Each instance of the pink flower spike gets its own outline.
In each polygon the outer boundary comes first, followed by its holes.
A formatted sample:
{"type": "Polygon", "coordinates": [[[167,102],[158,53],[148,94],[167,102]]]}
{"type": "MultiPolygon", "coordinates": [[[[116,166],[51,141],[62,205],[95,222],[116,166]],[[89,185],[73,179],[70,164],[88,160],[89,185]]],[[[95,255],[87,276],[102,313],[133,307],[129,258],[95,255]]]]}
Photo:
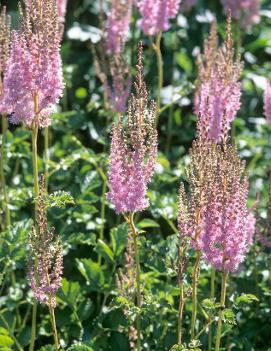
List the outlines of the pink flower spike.
{"type": "Polygon", "coordinates": [[[266,118],[268,123],[271,124],[271,86],[270,82],[267,81],[264,93],[264,110],[266,118]]]}

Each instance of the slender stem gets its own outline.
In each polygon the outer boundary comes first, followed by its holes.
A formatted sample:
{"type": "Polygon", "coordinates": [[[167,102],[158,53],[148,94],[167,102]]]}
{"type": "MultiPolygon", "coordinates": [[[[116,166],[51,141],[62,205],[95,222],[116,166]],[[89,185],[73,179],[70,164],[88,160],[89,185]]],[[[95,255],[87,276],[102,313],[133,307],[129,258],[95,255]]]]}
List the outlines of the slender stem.
{"type": "Polygon", "coordinates": [[[184,284],[182,280],[180,283],[180,297],[179,306],[178,323],[178,344],[181,345],[182,343],[182,332],[183,314],[185,304],[184,289],[184,284]]]}
{"type": "Polygon", "coordinates": [[[58,335],[57,330],[55,316],[54,308],[50,307],[49,308],[50,315],[51,317],[52,329],[54,337],[55,349],[57,351],[58,351],[59,347],[58,335]]]}
{"type": "Polygon", "coordinates": [[[197,313],[197,303],[198,305],[197,296],[197,290],[198,285],[199,271],[200,265],[201,255],[200,251],[197,251],[197,253],[195,265],[193,270],[192,279],[192,309],[191,328],[190,332],[191,336],[191,340],[193,340],[195,336],[195,329],[197,313]]]}
{"type": "MultiPolygon", "coordinates": [[[[38,154],[37,150],[38,128],[38,120],[39,116],[38,110],[39,112],[38,99],[38,94],[36,94],[34,99],[34,103],[35,113],[36,117],[33,125],[32,134],[32,161],[33,165],[34,187],[34,196],[36,199],[39,195],[39,191],[38,170],[38,154]]],[[[37,301],[35,300],[33,305],[32,316],[31,338],[29,349],[29,351],[34,351],[35,342],[36,336],[36,328],[37,306],[37,301]]],[[[37,204],[35,200],[35,220],[37,217],[37,204]]]]}
{"type": "Polygon", "coordinates": [[[219,318],[217,327],[216,342],[215,347],[215,351],[219,351],[220,350],[220,346],[222,327],[223,317],[225,305],[226,295],[226,286],[228,274],[228,272],[224,272],[223,271],[222,276],[221,294],[220,307],[219,318]]]}
{"type": "Polygon", "coordinates": [[[161,101],[161,89],[162,91],[164,77],[163,72],[163,59],[161,51],[161,46],[162,32],[158,32],[160,33],[157,35],[155,43],[153,43],[153,48],[156,54],[157,59],[158,77],[157,97],[157,110],[156,125],[157,127],[158,123],[160,113],[161,101]]]}
{"type": "MultiPolygon", "coordinates": [[[[212,268],[211,273],[211,292],[210,297],[212,300],[215,296],[215,273],[216,273],[214,268],[212,268]]],[[[213,329],[211,324],[208,336],[208,351],[211,351],[212,347],[212,333],[213,329]]]]}
{"type": "Polygon", "coordinates": [[[50,158],[49,151],[49,129],[47,126],[44,131],[44,154],[45,172],[45,186],[46,190],[48,188],[49,168],[49,162],[50,158]]]}
{"type": "Polygon", "coordinates": [[[4,114],[1,119],[2,119],[2,138],[1,147],[0,154],[1,152],[0,167],[0,177],[1,185],[4,197],[4,203],[5,223],[5,227],[3,228],[8,229],[10,226],[10,216],[9,203],[9,199],[6,184],[4,171],[5,153],[5,148],[6,136],[8,128],[8,125],[7,118],[4,114]]]}
{"type": "MultiPolygon", "coordinates": [[[[140,263],[138,246],[137,239],[138,234],[134,223],[134,213],[129,214],[129,226],[130,224],[133,240],[135,253],[136,269],[136,276],[137,296],[137,306],[140,310],[141,304],[141,292],[140,271],[140,263]]],[[[140,317],[139,314],[136,321],[137,331],[137,351],[141,351],[141,337],[140,339],[141,323],[140,317]]]]}

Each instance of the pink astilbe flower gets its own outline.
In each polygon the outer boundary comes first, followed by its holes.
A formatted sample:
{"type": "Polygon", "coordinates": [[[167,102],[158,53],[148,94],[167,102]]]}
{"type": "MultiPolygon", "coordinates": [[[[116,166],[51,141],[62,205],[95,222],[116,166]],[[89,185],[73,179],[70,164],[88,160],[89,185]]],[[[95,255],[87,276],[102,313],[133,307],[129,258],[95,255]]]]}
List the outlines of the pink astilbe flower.
{"type": "Polygon", "coordinates": [[[181,3],[181,7],[180,5],[181,10],[185,11],[186,12],[188,11],[196,4],[197,0],[182,0],[181,3]]]}
{"type": "Polygon", "coordinates": [[[167,31],[170,27],[169,20],[175,18],[178,12],[180,5],[180,0],[137,0],[137,4],[142,18],[140,20],[139,24],[141,28],[146,35],[153,35],[157,34],[161,31],[167,31]]]}
{"type": "Polygon", "coordinates": [[[143,77],[143,52],[142,43],[139,46],[139,56],[137,68],[137,74],[135,86],[135,95],[131,96],[128,107],[128,113],[127,122],[122,118],[113,126],[111,147],[108,176],[110,190],[108,194],[108,198],[112,203],[117,213],[124,213],[141,211],[148,207],[149,203],[147,196],[147,187],[155,170],[157,150],[157,133],[154,127],[154,123],[156,114],[156,109],[153,101],[148,107],[148,92],[143,77]]]}
{"type": "Polygon", "coordinates": [[[2,7],[0,15],[0,113],[6,114],[5,108],[2,106],[2,102],[4,98],[4,78],[6,71],[7,63],[10,51],[10,18],[6,13],[6,7],[2,7]]]}
{"type": "Polygon", "coordinates": [[[250,247],[253,243],[254,236],[256,232],[256,219],[255,215],[251,212],[250,211],[247,217],[246,229],[247,243],[248,247],[250,247]]]}
{"type": "Polygon", "coordinates": [[[57,290],[61,287],[61,283],[63,267],[63,259],[62,246],[59,238],[54,236],[54,229],[49,229],[47,221],[45,203],[45,187],[44,178],[41,179],[41,193],[37,200],[38,216],[36,227],[34,225],[29,236],[29,246],[30,250],[29,261],[29,279],[30,285],[36,299],[42,304],[46,304],[51,308],[55,308],[56,304],[56,296],[57,290]]]}
{"type": "Polygon", "coordinates": [[[222,136],[226,134],[240,107],[241,87],[239,80],[241,69],[240,58],[234,59],[235,54],[231,32],[231,19],[229,16],[227,27],[227,35],[225,43],[221,49],[217,48],[217,29],[216,22],[213,23],[208,40],[205,42],[203,55],[200,55],[198,60],[199,74],[199,80],[195,98],[195,111],[199,118],[200,122],[199,133],[202,133],[202,127],[204,130],[208,129],[208,138],[216,142],[221,142],[222,136]]]}
{"type": "Polygon", "coordinates": [[[266,118],[268,123],[271,124],[271,86],[270,82],[267,81],[264,93],[264,110],[266,118]]]}
{"type": "Polygon", "coordinates": [[[204,215],[203,251],[203,255],[206,261],[217,269],[222,271],[231,272],[235,271],[243,260],[251,244],[251,232],[247,222],[251,219],[246,204],[248,189],[248,182],[244,174],[245,170],[245,166],[238,156],[234,147],[226,145],[216,148],[219,156],[219,160],[215,177],[213,183],[210,184],[207,203],[204,215]]]}
{"type": "Polygon", "coordinates": [[[3,105],[7,112],[11,115],[10,119],[13,124],[22,123],[31,128],[35,124],[41,127],[50,124],[50,115],[62,94],[63,90],[63,86],[62,67],[60,55],[60,31],[58,15],[55,0],[46,0],[42,2],[35,2],[28,0],[25,4],[25,11],[21,10],[22,21],[20,30],[12,33],[11,49],[4,81],[4,96],[3,105]]]}
{"type": "Polygon", "coordinates": [[[58,13],[60,21],[63,23],[65,22],[65,18],[67,9],[67,0],[57,0],[58,13]]]}
{"type": "Polygon", "coordinates": [[[260,8],[260,0],[221,0],[225,14],[228,14],[229,11],[231,11],[233,18],[237,20],[240,20],[240,25],[244,28],[248,28],[255,24],[259,23],[260,21],[260,16],[259,12],[260,8]]]}
{"type": "Polygon", "coordinates": [[[110,10],[108,16],[106,24],[107,37],[106,46],[108,53],[113,54],[120,54],[122,50],[124,42],[126,41],[128,35],[131,17],[132,11],[132,0],[111,0],[110,10]]]}

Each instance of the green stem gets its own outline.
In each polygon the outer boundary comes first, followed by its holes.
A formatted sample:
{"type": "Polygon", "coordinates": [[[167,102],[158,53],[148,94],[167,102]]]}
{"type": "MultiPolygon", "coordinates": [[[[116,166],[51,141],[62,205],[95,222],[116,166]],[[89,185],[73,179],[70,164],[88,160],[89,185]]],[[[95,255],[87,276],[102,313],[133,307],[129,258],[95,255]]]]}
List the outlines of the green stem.
{"type": "MultiPolygon", "coordinates": [[[[37,150],[38,128],[38,120],[39,116],[38,113],[39,109],[38,104],[38,94],[35,95],[34,102],[36,118],[33,125],[32,134],[32,161],[33,165],[34,187],[34,198],[36,199],[39,195],[39,191],[38,168],[38,154],[37,150]]],[[[35,342],[36,336],[36,330],[37,308],[37,301],[35,300],[33,305],[32,316],[31,338],[30,342],[29,351],[34,351],[35,342]]],[[[37,201],[35,201],[35,220],[36,222],[38,209],[37,206],[37,201]]]]}
{"type": "Polygon", "coordinates": [[[228,274],[228,272],[224,272],[223,271],[222,276],[221,294],[220,307],[219,317],[218,321],[216,338],[215,351],[219,351],[220,350],[220,346],[222,330],[222,326],[224,310],[225,306],[226,294],[226,286],[228,274]]]}
{"type": "Polygon", "coordinates": [[[57,351],[59,350],[59,346],[58,335],[57,330],[55,317],[54,308],[50,307],[49,306],[50,318],[51,316],[52,329],[54,337],[55,350],[57,351]]]}
{"type": "Polygon", "coordinates": [[[157,59],[158,77],[157,97],[157,108],[156,127],[158,124],[160,112],[161,102],[161,89],[162,91],[164,77],[163,72],[163,59],[161,51],[161,46],[162,32],[158,32],[160,33],[157,35],[155,43],[153,43],[153,47],[156,54],[157,59]]]}
{"type": "Polygon", "coordinates": [[[197,251],[197,255],[195,265],[193,270],[192,279],[192,309],[191,328],[190,332],[191,336],[191,340],[193,340],[195,336],[195,329],[197,313],[197,307],[198,303],[197,298],[197,291],[198,281],[199,271],[200,265],[201,255],[200,251],[197,251]]]}
{"type": "Polygon", "coordinates": [[[180,298],[179,305],[178,322],[178,344],[181,345],[182,343],[182,330],[183,314],[185,302],[184,291],[184,285],[183,281],[181,282],[180,283],[180,298]]]}
{"type": "MultiPolygon", "coordinates": [[[[136,276],[137,296],[137,306],[139,310],[141,307],[141,292],[140,271],[140,263],[138,246],[137,237],[138,236],[136,228],[134,222],[134,213],[131,213],[129,217],[129,222],[131,229],[133,240],[135,253],[136,269],[136,276]]],[[[137,351],[141,351],[141,337],[140,339],[141,323],[140,317],[139,314],[136,321],[137,331],[137,351]]]]}
{"type": "Polygon", "coordinates": [[[7,119],[5,115],[3,115],[2,118],[2,138],[1,147],[0,154],[1,152],[0,167],[0,174],[1,185],[4,197],[4,203],[5,223],[5,227],[3,228],[8,229],[10,226],[10,216],[9,203],[9,199],[6,184],[4,171],[5,153],[5,148],[6,136],[8,128],[8,124],[7,119]]]}
{"type": "Polygon", "coordinates": [[[50,157],[49,152],[49,129],[47,126],[44,131],[44,154],[45,172],[45,186],[46,190],[48,186],[49,170],[49,161],[50,157]]]}
{"type": "MultiPolygon", "coordinates": [[[[212,268],[211,273],[211,292],[210,297],[212,300],[215,296],[215,273],[216,273],[214,268],[212,268]]],[[[208,351],[211,351],[212,347],[212,333],[213,329],[211,324],[208,336],[208,351]]]]}

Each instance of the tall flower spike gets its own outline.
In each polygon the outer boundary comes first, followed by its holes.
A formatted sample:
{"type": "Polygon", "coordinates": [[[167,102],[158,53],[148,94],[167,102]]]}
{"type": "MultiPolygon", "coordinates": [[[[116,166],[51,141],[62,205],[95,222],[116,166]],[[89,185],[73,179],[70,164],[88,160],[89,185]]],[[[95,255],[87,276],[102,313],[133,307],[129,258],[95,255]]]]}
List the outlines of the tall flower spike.
{"type": "Polygon", "coordinates": [[[161,31],[167,31],[170,27],[169,20],[175,18],[178,12],[180,5],[180,0],[137,0],[137,4],[141,17],[139,25],[143,31],[146,35],[153,35],[157,34],[161,31]]]}
{"type": "Polygon", "coordinates": [[[29,257],[29,277],[30,285],[36,299],[42,304],[46,304],[51,308],[55,308],[56,304],[56,294],[61,285],[63,266],[63,261],[62,246],[59,237],[55,237],[54,233],[54,229],[49,229],[47,221],[46,210],[44,201],[45,193],[45,185],[44,178],[42,178],[40,184],[41,193],[37,200],[38,216],[36,227],[34,225],[29,236],[29,246],[30,250],[29,257]]]}
{"type": "Polygon", "coordinates": [[[24,10],[20,6],[21,18],[21,26],[19,30],[12,33],[11,51],[8,62],[4,82],[4,95],[3,106],[11,116],[10,120],[13,124],[22,123],[31,128],[34,123],[41,127],[50,124],[50,116],[63,91],[63,86],[62,67],[60,55],[60,26],[57,8],[55,0],[45,0],[41,2],[32,0],[25,0],[24,10]]]}
{"type": "Polygon", "coordinates": [[[156,111],[155,103],[148,104],[148,92],[144,81],[143,70],[143,50],[142,43],[139,43],[139,49],[136,82],[134,83],[135,91],[131,96],[128,106],[128,113],[127,120],[122,117],[119,121],[113,125],[108,177],[110,190],[108,194],[108,198],[114,206],[117,213],[124,213],[141,211],[148,207],[149,203],[147,196],[147,187],[155,170],[157,150],[157,132],[154,126],[156,111]]]}
{"type": "Polygon", "coordinates": [[[67,8],[67,0],[57,0],[58,13],[60,21],[60,22],[64,23],[65,21],[66,12],[67,8]]]}
{"type": "MultiPolygon", "coordinates": [[[[226,134],[230,128],[231,122],[233,121],[240,106],[241,88],[239,79],[242,66],[239,58],[235,59],[235,51],[233,45],[231,30],[231,18],[229,15],[227,25],[227,33],[224,45],[220,48],[217,47],[217,27],[215,21],[212,25],[209,37],[204,46],[204,53],[198,57],[199,79],[195,99],[195,111],[198,115],[199,120],[199,124],[204,130],[209,129],[208,138],[216,142],[221,142],[222,136],[226,134]]],[[[199,134],[203,131],[199,128],[199,134]]]]}
{"type": "Polygon", "coordinates": [[[113,112],[122,113],[126,112],[126,107],[127,101],[129,97],[131,88],[131,81],[129,69],[127,64],[124,60],[122,56],[118,55],[111,60],[110,67],[112,81],[111,88],[107,78],[104,83],[104,88],[106,89],[109,99],[110,106],[113,112]]]}
{"type": "Polygon", "coordinates": [[[107,40],[106,45],[108,53],[113,54],[120,54],[122,50],[123,45],[126,40],[128,35],[131,17],[132,11],[132,6],[133,0],[111,0],[110,9],[107,20],[106,28],[107,32],[107,40]]]}
{"type": "Polygon", "coordinates": [[[0,113],[4,113],[6,112],[3,108],[1,103],[4,97],[4,78],[6,70],[7,64],[8,59],[10,51],[10,18],[6,13],[6,7],[2,7],[0,15],[0,113]]]}
{"type": "Polygon", "coordinates": [[[266,118],[268,123],[271,124],[271,86],[269,81],[267,81],[264,93],[264,110],[266,118]]]}
{"type": "Polygon", "coordinates": [[[214,179],[209,188],[206,208],[204,216],[205,220],[202,242],[203,242],[203,254],[206,261],[217,269],[222,271],[231,272],[235,271],[243,260],[251,244],[251,233],[248,229],[248,222],[250,219],[246,203],[248,191],[248,181],[244,174],[245,172],[245,165],[240,159],[234,147],[225,144],[223,147],[217,145],[218,161],[214,179]]]}
{"type": "Polygon", "coordinates": [[[239,21],[240,21],[240,25],[244,28],[248,28],[255,24],[259,23],[260,19],[260,12],[259,14],[260,6],[260,0],[221,0],[222,6],[223,4],[224,13],[227,14],[230,10],[232,13],[233,18],[239,21]]]}

